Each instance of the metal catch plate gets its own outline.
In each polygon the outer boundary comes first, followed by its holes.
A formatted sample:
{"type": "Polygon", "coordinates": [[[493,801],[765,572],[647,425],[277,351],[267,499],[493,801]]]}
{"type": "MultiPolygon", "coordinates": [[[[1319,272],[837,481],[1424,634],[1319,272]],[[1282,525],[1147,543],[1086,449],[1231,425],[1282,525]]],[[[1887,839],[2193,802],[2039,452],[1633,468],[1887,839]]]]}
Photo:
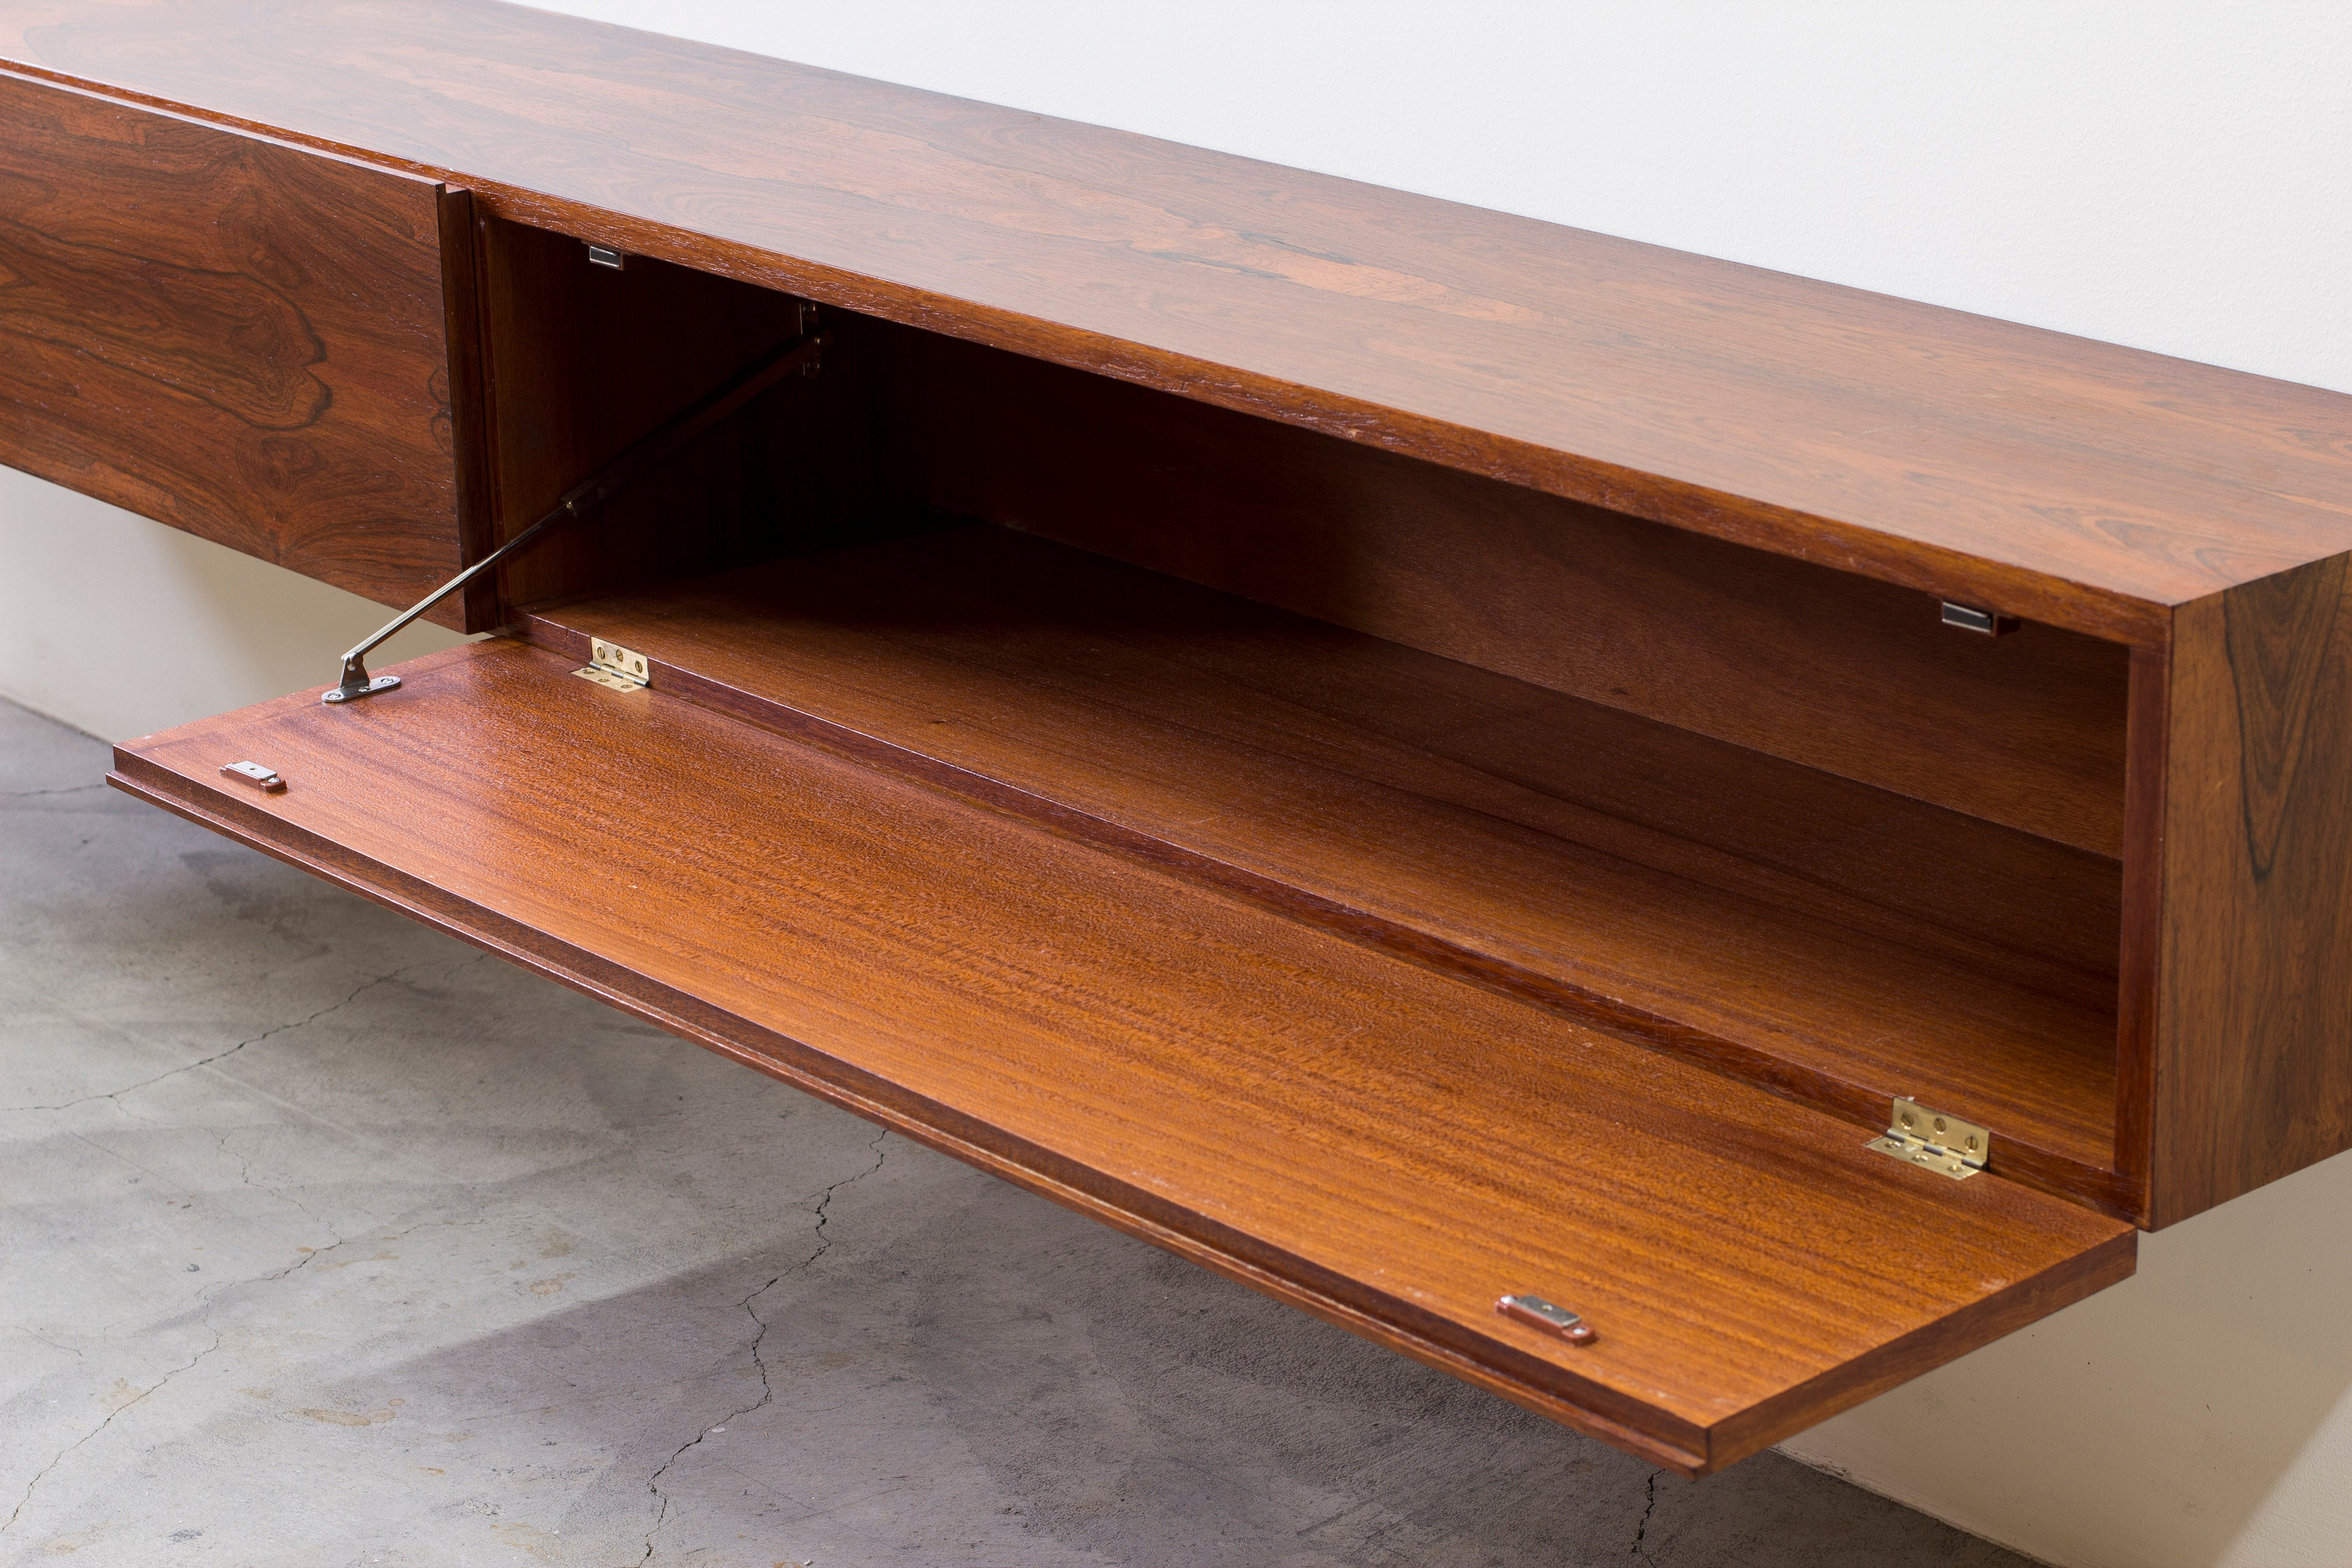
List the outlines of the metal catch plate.
{"type": "Polygon", "coordinates": [[[1557,1334],[1577,1344],[1590,1343],[1596,1336],[1594,1331],[1575,1312],[1539,1297],[1522,1292],[1503,1295],[1496,1302],[1496,1310],[1503,1315],[1533,1327],[1557,1334]]]}
{"type": "Polygon", "coordinates": [[[1945,626],[1989,636],[2003,636],[2016,629],[2019,624],[2016,618],[1985,608],[1942,601],[1940,619],[1945,626]]]}
{"type": "Polygon", "coordinates": [[[283,793],[287,787],[286,783],[275,770],[250,761],[242,762],[222,765],[219,771],[224,775],[249,784],[266,793],[283,793]]]}
{"type": "Polygon", "coordinates": [[[592,663],[575,670],[573,674],[616,690],[629,691],[646,688],[649,683],[649,661],[646,656],[597,638],[591,638],[592,663]]]}
{"type": "Polygon", "coordinates": [[[1988,1167],[1991,1135],[1985,1128],[1921,1106],[1908,1098],[1895,1099],[1887,1133],[1869,1142],[1866,1147],[1909,1163],[1962,1180],[1988,1167]]]}

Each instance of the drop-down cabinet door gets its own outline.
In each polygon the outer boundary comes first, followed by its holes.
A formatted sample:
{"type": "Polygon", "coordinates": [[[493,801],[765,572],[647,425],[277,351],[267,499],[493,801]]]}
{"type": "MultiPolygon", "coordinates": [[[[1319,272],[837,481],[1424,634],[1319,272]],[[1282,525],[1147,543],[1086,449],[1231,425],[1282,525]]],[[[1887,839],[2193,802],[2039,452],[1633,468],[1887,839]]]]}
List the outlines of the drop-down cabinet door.
{"type": "MultiPolygon", "coordinates": [[[[901,767],[889,743],[799,711],[754,723],[726,710],[744,689],[656,664],[649,689],[573,679],[576,657],[500,639],[406,664],[397,691],[335,708],[308,691],[119,747],[114,784],[1375,1340],[1684,1473],[1704,1474],[2129,1275],[2137,1236],[2130,1226],[1990,1173],[1953,1181],[1872,1152],[1868,1130],[1245,896],[986,800],[941,770],[901,767]],[[1497,1310],[1503,1296],[1536,1296],[1580,1316],[1576,1337],[1497,1310]]],[[[955,1303],[940,1302],[936,1332],[955,1333],[955,1303]]]]}
{"type": "MultiPolygon", "coordinates": [[[[469,517],[459,453],[469,392],[470,201],[439,184],[42,82],[0,73],[0,461],[383,603],[409,604],[459,569],[469,517]]],[[[488,612],[486,596],[469,607],[452,601],[438,616],[453,626],[488,612]]]]}

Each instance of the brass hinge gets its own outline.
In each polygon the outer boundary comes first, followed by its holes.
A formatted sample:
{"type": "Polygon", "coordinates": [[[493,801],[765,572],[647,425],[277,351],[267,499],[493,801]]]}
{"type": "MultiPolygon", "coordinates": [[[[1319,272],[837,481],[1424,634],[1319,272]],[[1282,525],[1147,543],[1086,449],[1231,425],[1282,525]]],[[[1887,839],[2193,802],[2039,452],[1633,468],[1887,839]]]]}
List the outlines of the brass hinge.
{"type": "Polygon", "coordinates": [[[1907,1163],[1960,1180],[1988,1167],[1990,1134],[1987,1129],[1923,1107],[1908,1098],[1895,1098],[1887,1133],[1867,1143],[1867,1147],[1907,1163]]]}
{"type": "Polygon", "coordinates": [[[627,691],[642,689],[649,685],[649,663],[646,656],[609,643],[600,638],[591,638],[591,663],[574,670],[575,675],[617,690],[627,691]]]}

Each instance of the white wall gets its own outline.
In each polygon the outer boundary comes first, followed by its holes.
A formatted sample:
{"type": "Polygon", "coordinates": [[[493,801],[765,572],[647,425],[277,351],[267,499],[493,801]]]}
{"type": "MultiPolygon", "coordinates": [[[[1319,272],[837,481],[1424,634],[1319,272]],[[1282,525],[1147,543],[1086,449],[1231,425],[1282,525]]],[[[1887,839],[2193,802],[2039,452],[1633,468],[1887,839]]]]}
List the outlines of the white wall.
{"type": "MultiPolygon", "coordinates": [[[[2343,390],[2352,382],[2352,5],[2128,3],[1895,5],[1884,0],[1578,5],[1357,0],[999,0],[990,5],[866,0],[856,6],[744,0],[558,0],[552,8],[1286,163],[2343,390]]],[[[2227,1563],[2250,1568],[2352,1563],[2352,1157],[2336,1161],[2146,1241],[2137,1279],[1807,1435],[1789,1451],[2066,1568],[2227,1563]]]]}
{"type": "Polygon", "coordinates": [[[2352,390],[2352,5],[2214,0],[1988,0],[1909,5],[1880,0],[541,0],[562,11],[1266,159],[2305,382],[2352,390]]]}
{"type": "MultiPolygon", "coordinates": [[[[1892,5],[1885,0],[1613,4],[1216,0],[572,0],[554,8],[1301,165],[2352,392],[2352,5],[2128,3],[1892,5]]],[[[2147,1241],[2137,1279],[1807,1435],[1790,1451],[2067,1568],[2342,1565],[2352,1552],[2352,1160],[2340,1159],[2147,1241]]],[[[0,475],[0,690],[112,736],[327,679],[333,654],[374,621],[373,607],[30,481],[0,475]]]]}
{"type": "MultiPolygon", "coordinates": [[[[342,653],[391,618],[388,610],[365,599],[0,466],[0,696],[117,742],[336,679],[342,653]]],[[[396,636],[370,662],[380,665],[425,655],[465,639],[422,624],[396,636]]]]}
{"type": "Polygon", "coordinates": [[[2161,1233],[2144,1237],[2135,1279],[1784,1444],[1783,1451],[2066,1568],[2159,1568],[2226,1563],[2234,1568],[2340,1568],[2352,1562],[2352,1248],[2344,1245],[2352,1213],[2352,1156],[2345,1154],[2161,1233]]]}

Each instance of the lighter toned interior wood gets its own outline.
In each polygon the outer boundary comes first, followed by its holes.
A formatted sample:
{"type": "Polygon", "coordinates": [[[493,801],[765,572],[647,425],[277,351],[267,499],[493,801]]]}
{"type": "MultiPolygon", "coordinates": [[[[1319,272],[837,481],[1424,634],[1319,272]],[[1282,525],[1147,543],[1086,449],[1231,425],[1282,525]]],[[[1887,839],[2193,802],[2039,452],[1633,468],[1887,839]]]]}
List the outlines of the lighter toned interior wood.
{"type": "Polygon", "coordinates": [[[894,447],[941,510],[1010,526],[2114,858],[2122,847],[2127,656],[2123,645],[2032,623],[1998,638],[1957,632],[1941,625],[1938,596],[1643,521],[1339,438],[927,332],[875,322],[845,338],[844,361],[886,363],[894,447]]]}
{"type": "Polygon", "coordinates": [[[737,1053],[858,1097],[861,1108],[1428,1356],[1688,1470],[1712,1468],[2122,1277],[2131,1267],[2130,1227],[2008,1182],[1946,1182],[1866,1151],[1853,1127],[1573,1021],[1380,953],[1107,851],[756,728],[660,689],[618,693],[572,677],[567,658],[494,641],[404,665],[400,690],[338,710],[307,692],[135,742],[117,752],[118,783],[737,1053]],[[1572,1304],[1601,1330],[1582,1350],[1496,1315],[1498,1292],[1533,1288],[1572,1304]],[[1887,1289],[1887,1238],[1934,1236],[1940,1266],[1887,1289]],[[289,787],[267,795],[219,777],[226,756],[267,757],[289,787]]]}
{"type": "Polygon", "coordinates": [[[2115,861],[1491,673],[998,529],[974,526],[542,610],[536,636],[604,636],[724,688],[828,721],[1427,936],[1475,959],[1505,987],[1668,1032],[1676,1046],[1865,1121],[1902,1093],[1994,1127],[1998,1146],[2095,1173],[2112,1167],[2119,868],[2115,861]]]}

